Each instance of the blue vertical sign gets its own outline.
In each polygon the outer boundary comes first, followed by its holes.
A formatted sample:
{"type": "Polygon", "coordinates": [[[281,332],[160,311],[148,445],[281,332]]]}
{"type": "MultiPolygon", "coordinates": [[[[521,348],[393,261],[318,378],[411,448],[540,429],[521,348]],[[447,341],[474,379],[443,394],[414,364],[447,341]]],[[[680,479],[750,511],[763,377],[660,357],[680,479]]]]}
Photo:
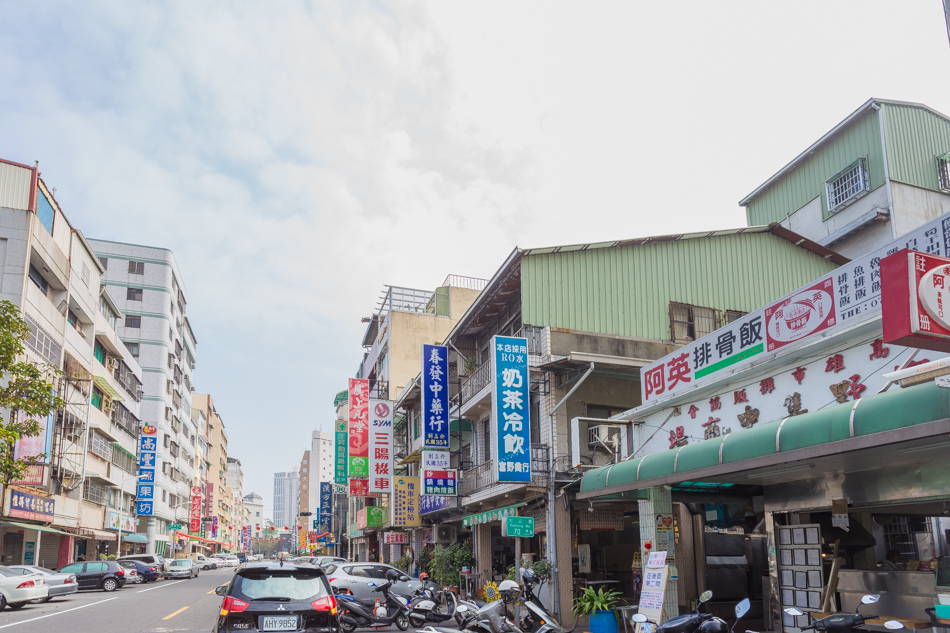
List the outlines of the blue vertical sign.
{"type": "Polygon", "coordinates": [[[449,445],[449,430],[448,417],[449,413],[448,380],[448,347],[423,344],[422,355],[422,411],[425,448],[447,449],[449,445]]]}
{"type": "Polygon", "coordinates": [[[527,359],[527,339],[521,338],[496,336],[492,338],[493,378],[493,417],[495,424],[495,449],[497,480],[501,482],[527,482],[531,480],[529,402],[529,379],[527,359]]]}
{"type": "Polygon", "coordinates": [[[327,532],[332,532],[333,502],[333,484],[329,482],[320,482],[320,501],[319,512],[320,524],[318,529],[320,533],[327,532]]]}
{"type": "Polygon", "coordinates": [[[157,466],[157,428],[147,424],[143,429],[143,434],[139,439],[139,478],[136,483],[136,514],[142,516],[152,516],[154,512],[154,498],[155,470],[157,466]]]}

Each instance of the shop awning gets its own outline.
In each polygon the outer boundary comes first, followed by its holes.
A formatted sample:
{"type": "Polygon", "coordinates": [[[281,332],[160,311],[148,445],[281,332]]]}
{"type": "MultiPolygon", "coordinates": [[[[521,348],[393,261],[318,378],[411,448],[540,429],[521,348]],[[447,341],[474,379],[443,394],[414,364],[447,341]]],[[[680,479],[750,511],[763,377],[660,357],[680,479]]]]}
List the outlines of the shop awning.
{"type": "MultiPolygon", "coordinates": [[[[887,443],[917,439],[942,432],[925,425],[950,422],[950,390],[939,388],[934,381],[906,388],[897,389],[796,416],[757,425],[753,428],[684,446],[678,449],[651,454],[587,472],[582,478],[579,499],[595,497],[710,477],[721,477],[729,474],[878,446],[887,443]]],[[[781,473],[808,467],[792,465],[781,473]]]]}
{"type": "Polygon", "coordinates": [[[149,538],[145,535],[135,533],[137,534],[123,534],[122,539],[124,542],[133,543],[147,543],[149,538]]]}
{"type": "Polygon", "coordinates": [[[80,538],[104,541],[116,541],[117,538],[115,533],[90,528],[80,527],[74,528],[66,528],[70,531],[71,535],[80,538]]]}
{"type": "Polygon", "coordinates": [[[4,520],[3,523],[8,525],[12,525],[19,528],[24,529],[38,530],[38,531],[69,536],[73,536],[73,534],[51,527],[47,527],[40,524],[32,524],[19,522],[8,520],[4,520]]]}
{"type": "Polygon", "coordinates": [[[524,505],[527,502],[523,502],[514,505],[488,510],[463,517],[462,522],[463,527],[470,527],[474,525],[496,521],[501,521],[504,517],[517,515],[517,508],[524,505]]]}
{"type": "Polygon", "coordinates": [[[111,386],[106,378],[101,376],[93,375],[93,380],[97,386],[114,400],[118,401],[122,401],[123,399],[122,395],[117,390],[111,386]]]}

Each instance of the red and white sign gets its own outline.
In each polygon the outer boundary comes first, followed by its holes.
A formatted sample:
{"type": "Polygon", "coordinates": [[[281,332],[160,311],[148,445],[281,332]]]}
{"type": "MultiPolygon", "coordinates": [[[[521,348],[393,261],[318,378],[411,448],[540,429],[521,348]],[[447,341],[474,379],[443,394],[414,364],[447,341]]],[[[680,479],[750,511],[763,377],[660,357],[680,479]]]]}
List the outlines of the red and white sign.
{"type": "Polygon", "coordinates": [[[834,326],[836,322],[834,302],[834,284],[832,278],[827,278],[765,309],[767,344],[767,351],[771,352],[808,336],[834,326]]]}
{"type": "Polygon", "coordinates": [[[200,532],[201,524],[201,512],[202,508],[201,487],[195,485],[191,490],[191,506],[189,531],[192,533],[196,533],[200,532]]]}
{"type": "Polygon", "coordinates": [[[950,259],[904,249],[882,259],[883,338],[885,342],[925,349],[950,352],[950,259]]]}
{"type": "Polygon", "coordinates": [[[393,411],[391,402],[382,400],[369,400],[369,491],[375,493],[390,493],[392,489],[393,457],[393,411]]]}
{"type": "Polygon", "coordinates": [[[11,484],[28,485],[42,486],[46,485],[46,469],[45,465],[39,464],[28,464],[22,478],[17,480],[10,481],[11,484]]]}
{"type": "Polygon", "coordinates": [[[362,379],[349,379],[348,432],[349,445],[348,450],[348,473],[350,477],[368,477],[369,417],[369,389],[368,380],[362,379]]]}
{"type": "Polygon", "coordinates": [[[369,489],[369,479],[363,478],[349,478],[349,496],[354,497],[373,497],[378,496],[374,493],[371,493],[369,489]]]}
{"type": "Polygon", "coordinates": [[[384,535],[384,544],[409,544],[409,534],[404,532],[385,532],[384,535]]]}

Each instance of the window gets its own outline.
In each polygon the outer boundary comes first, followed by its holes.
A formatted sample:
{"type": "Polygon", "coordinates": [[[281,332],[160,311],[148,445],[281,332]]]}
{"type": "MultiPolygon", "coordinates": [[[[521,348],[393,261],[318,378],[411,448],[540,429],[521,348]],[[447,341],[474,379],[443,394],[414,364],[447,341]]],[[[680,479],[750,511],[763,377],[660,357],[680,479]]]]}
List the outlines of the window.
{"type": "Polygon", "coordinates": [[[88,287],[90,280],[90,276],[91,272],[89,267],[87,263],[83,260],[81,270],[81,278],[84,284],[88,287]]]}
{"type": "Polygon", "coordinates": [[[717,329],[717,317],[715,309],[686,304],[670,302],[672,339],[674,341],[695,340],[701,338],[717,329]]]}
{"type": "Polygon", "coordinates": [[[104,346],[97,340],[94,347],[94,356],[100,364],[105,365],[106,357],[104,346]]]}
{"type": "Polygon", "coordinates": [[[92,393],[91,404],[97,408],[101,410],[103,397],[102,392],[98,388],[94,387],[92,393]]]}
{"type": "Polygon", "coordinates": [[[29,279],[40,289],[43,294],[48,296],[48,284],[46,280],[32,264],[29,267],[29,279]]]}
{"type": "Polygon", "coordinates": [[[139,357],[140,347],[139,343],[125,343],[126,346],[131,356],[137,358],[139,357]]]}
{"type": "Polygon", "coordinates": [[[90,442],[89,451],[107,461],[111,461],[113,454],[113,446],[111,442],[107,440],[104,436],[96,432],[93,432],[90,437],[90,442]]]}
{"type": "Polygon", "coordinates": [[[127,290],[127,300],[134,301],[143,301],[143,289],[139,288],[135,288],[129,287],[127,290]]]}
{"type": "Polygon", "coordinates": [[[173,366],[174,362],[174,355],[170,353],[168,355],[167,362],[167,366],[170,370],[173,366]]]}
{"type": "Polygon", "coordinates": [[[938,182],[940,190],[946,192],[950,192],[950,152],[937,157],[938,182]]]}
{"type": "Polygon", "coordinates": [[[737,320],[743,316],[747,315],[747,312],[731,310],[727,310],[725,313],[725,323],[729,324],[737,320]]]}
{"type": "Polygon", "coordinates": [[[100,257],[99,260],[104,270],[108,270],[108,258],[100,257]]]}
{"type": "Polygon", "coordinates": [[[169,328],[168,334],[169,338],[169,341],[174,341],[174,337],[172,328],[170,326],[169,328]]]}
{"type": "Polygon", "coordinates": [[[825,183],[828,212],[833,213],[837,212],[869,191],[869,182],[865,158],[857,160],[825,183]]]}
{"type": "Polygon", "coordinates": [[[131,315],[126,315],[125,320],[125,326],[129,328],[141,328],[141,316],[131,315]]]}
{"type": "Polygon", "coordinates": [[[129,261],[128,272],[131,274],[144,275],[144,262],[129,261]]]}
{"type": "MultiPolygon", "coordinates": [[[[83,491],[83,498],[88,501],[101,505],[108,505],[109,493],[109,488],[94,479],[85,479],[83,491]]],[[[94,563],[87,563],[88,566],[94,563]]]]}
{"type": "Polygon", "coordinates": [[[52,236],[54,218],[55,212],[53,207],[42,188],[37,188],[36,207],[36,217],[52,236]]]}
{"type": "Polygon", "coordinates": [[[79,334],[84,336],[82,329],[82,324],[79,320],[76,314],[70,309],[67,313],[67,320],[68,324],[72,326],[79,334]]]}

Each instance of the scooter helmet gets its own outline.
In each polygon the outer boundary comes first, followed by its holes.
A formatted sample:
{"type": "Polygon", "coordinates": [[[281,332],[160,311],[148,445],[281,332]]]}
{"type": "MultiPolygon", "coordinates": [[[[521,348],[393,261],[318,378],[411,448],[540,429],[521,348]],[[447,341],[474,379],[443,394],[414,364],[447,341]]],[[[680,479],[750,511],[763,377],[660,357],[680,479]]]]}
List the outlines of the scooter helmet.
{"type": "Polygon", "coordinates": [[[419,574],[419,580],[424,583],[428,580],[429,576],[426,572],[423,572],[419,574]]]}
{"type": "Polygon", "coordinates": [[[397,582],[402,575],[399,570],[395,569],[389,569],[386,573],[386,577],[388,581],[393,583],[397,582]]]}
{"type": "Polygon", "coordinates": [[[521,590],[519,584],[512,580],[504,580],[498,587],[500,594],[505,602],[515,602],[520,598],[521,590]]]}
{"type": "Polygon", "coordinates": [[[533,585],[537,583],[539,579],[537,572],[530,568],[526,568],[522,570],[522,579],[525,585],[533,585]]]}
{"type": "Polygon", "coordinates": [[[729,633],[729,627],[723,620],[713,617],[703,622],[697,629],[697,633],[729,633]]]}

